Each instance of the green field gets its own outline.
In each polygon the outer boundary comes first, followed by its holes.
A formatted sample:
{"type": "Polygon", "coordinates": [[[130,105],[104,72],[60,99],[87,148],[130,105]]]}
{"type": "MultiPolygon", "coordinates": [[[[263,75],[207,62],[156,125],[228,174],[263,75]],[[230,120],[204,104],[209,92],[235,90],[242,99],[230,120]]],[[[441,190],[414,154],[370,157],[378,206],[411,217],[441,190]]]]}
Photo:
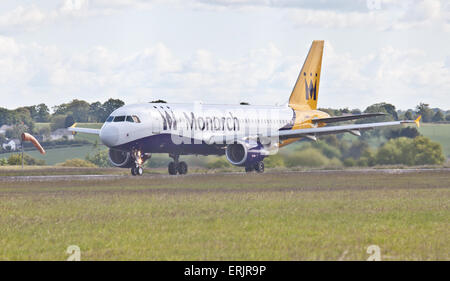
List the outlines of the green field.
{"type": "MultiPolygon", "coordinates": [[[[93,154],[97,151],[102,149],[106,149],[106,147],[102,145],[95,147],[92,145],[85,145],[83,146],[76,146],[60,148],[52,149],[47,149],[45,155],[40,154],[37,150],[26,151],[26,153],[35,158],[45,160],[45,165],[54,165],[58,163],[62,163],[68,159],[78,158],[85,159],[85,156],[89,154],[93,154]]],[[[13,153],[3,153],[5,154],[0,154],[0,158],[7,158],[13,153]]]]}
{"type": "Polygon", "coordinates": [[[382,260],[450,260],[450,173],[447,169],[422,172],[401,173],[361,172],[319,172],[251,174],[215,174],[211,175],[126,177],[108,180],[6,181],[0,181],[0,260],[65,260],[68,256],[65,252],[69,245],[79,245],[82,260],[315,260],[365,260],[370,256],[366,253],[368,245],[379,245],[382,260]]]}
{"type": "Polygon", "coordinates": [[[450,158],[450,124],[438,124],[422,123],[420,128],[419,129],[420,133],[425,136],[436,142],[440,143],[443,149],[444,154],[449,158],[450,158]]]}

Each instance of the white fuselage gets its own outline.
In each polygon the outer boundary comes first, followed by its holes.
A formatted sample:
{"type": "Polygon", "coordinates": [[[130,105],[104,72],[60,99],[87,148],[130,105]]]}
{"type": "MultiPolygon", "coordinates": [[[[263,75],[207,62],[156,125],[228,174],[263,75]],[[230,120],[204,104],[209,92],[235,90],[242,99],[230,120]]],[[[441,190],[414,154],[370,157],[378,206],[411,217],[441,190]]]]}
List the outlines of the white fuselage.
{"type": "Polygon", "coordinates": [[[189,104],[145,103],[124,106],[114,111],[101,128],[100,135],[101,140],[107,147],[116,147],[161,134],[168,134],[205,139],[205,136],[217,136],[233,134],[240,135],[258,132],[262,130],[278,130],[284,127],[288,127],[294,125],[294,111],[286,106],[262,106],[240,105],[207,105],[199,103],[189,104]]]}

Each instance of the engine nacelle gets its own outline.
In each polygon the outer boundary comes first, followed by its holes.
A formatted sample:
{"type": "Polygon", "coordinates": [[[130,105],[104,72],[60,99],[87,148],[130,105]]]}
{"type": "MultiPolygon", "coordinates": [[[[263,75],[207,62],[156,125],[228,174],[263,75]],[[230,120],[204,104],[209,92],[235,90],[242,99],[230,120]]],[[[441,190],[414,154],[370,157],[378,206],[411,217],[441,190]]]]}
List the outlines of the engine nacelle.
{"type": "Polygon", "coordinates": [[[262,154],[262,146],[259,144],[252,145],[246,142],[238,142],[233,144],[229,144],[226,148],[225,152],[227,160],[233,165],[238,166],[248,166],[253,165],[260,161],[264,159],[265,155],[262,154]]]}
{"type": "Polygon", "coordinates": [[[130,152],[126,152],[118,150],[113,149],[109,149],[109,159],[111,164],[116,167],[125,168],[130,168],[134,165],[134,161],[132,156],[130,152]]]}

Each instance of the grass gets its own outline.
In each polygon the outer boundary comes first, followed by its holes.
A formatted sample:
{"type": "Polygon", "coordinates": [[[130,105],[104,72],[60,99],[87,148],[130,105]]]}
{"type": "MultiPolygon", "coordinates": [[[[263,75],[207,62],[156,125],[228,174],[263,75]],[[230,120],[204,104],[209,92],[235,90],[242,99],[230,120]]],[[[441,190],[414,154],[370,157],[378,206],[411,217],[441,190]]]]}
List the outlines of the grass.
{"type": "Polygon", "coordinates": [[[0,181],[0,260],[67,260],[66,247],[74,244],[80,246],[82,260],[314,260],[366,260],[369,256],[366,252],[368,246],[374,244],[380,246],[383,260],[450,260],[450,173],[446,171],[433,171],[409,173],[354,172],[319,173],[313,172],[296,173],[242,174],[215,174],[211,175],[126,177],[112,180],[85,180],[34,182],[0,181]]]}
{"type": "Polygon", "coordinates": [[[420,128],[419,129],[420,133],[425,136],[436,142],[440,143],[443,149],[444,154],[449,158],[450,158],[450,124],[438,124],[426,123],[422,123],[420,128]]]}
{"type": "MultiPolygon", "coordinates": [[[[68,159],[78,158],[85,159],[86,155],[91,154],[95,154],[99,150],[105,149],[105,146],[101,145],[95,147],[92,145],[85,145],[81,146],[77,146],[60,148],[51,149],[47,149],[45,155],[40,154],[37,150],[26,151],[26,153],[35,158],[45,160],[46,165],[54,165],[58,163],[61,163],[68,159]]],[[[13,153],[3,153],[5,154],[0,154],[0,158],[7,158],[13,153]]],[[[14,153],[20,153],[19,151],[14,153]]]]}
{"type": "Polygon", "coordinates": [[[103,168],[81,167],[73,167],[51,166],[24,166],[23,170],[21,166],[0,166],[0,177],[19,176],[42,176],[65,175],[127,175],[131,172],[127,169],[113,168],[103,168]]]}

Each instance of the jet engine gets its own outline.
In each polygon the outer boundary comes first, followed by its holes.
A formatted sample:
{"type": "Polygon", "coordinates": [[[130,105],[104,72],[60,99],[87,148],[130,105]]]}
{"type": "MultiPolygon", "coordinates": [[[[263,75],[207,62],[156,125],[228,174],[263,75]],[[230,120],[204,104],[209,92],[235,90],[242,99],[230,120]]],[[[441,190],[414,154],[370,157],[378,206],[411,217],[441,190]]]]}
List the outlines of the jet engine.
{"type": "Polygon", "coordinates": [[[125,168],[130,168],[134,165],[134,161],[132,156],[130,152],[127,152],[114,149],[109,149],[109,159],[111,164],[116,167],[125,168]]]}
{"type": "Polygon", "coordinates": [[[227,146],[225,152],[227,160],[232,164],[236,166],[251,166],[264,159],[265,155],[263,155],[262,150],[263,150],[261,145],[257,143],[252,144],[247,142],[236,142],[227,146]]]}

